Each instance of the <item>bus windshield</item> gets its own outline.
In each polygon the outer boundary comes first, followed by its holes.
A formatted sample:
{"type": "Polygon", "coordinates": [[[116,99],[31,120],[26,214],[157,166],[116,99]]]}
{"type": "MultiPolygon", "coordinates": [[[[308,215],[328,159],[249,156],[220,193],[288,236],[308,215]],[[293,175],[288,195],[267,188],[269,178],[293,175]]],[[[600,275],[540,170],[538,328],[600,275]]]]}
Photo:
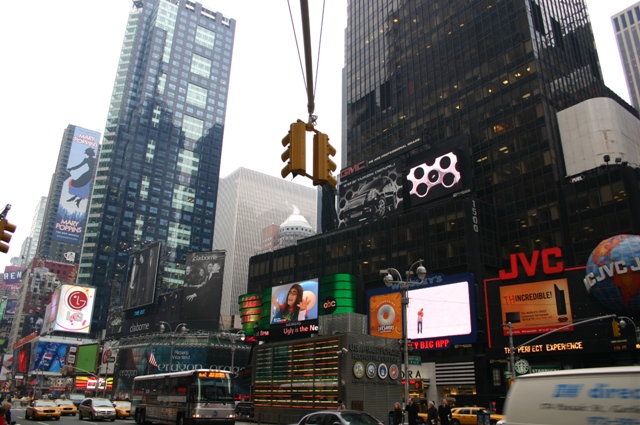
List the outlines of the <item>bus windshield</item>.
{"type": "Polygon", "coordinates": [[[194,383],[190,386],[189,397],[189,401],[196,402],[233,402],[234,400],[231,380],[225,379],[196,378],[194,383]]]}

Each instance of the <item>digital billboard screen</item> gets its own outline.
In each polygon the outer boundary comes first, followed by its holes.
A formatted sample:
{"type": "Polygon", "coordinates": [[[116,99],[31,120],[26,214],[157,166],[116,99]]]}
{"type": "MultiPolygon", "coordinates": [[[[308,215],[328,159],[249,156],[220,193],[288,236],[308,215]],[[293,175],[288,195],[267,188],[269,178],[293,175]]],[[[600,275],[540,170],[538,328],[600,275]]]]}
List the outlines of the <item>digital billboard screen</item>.
{"type": "MultiPolygon", "coordinates": [[[[474,278],[470,273],[452,276],[428,275],[424,283],[417,283],[410,285],[408,293],[407,324],[408,338],[412,340],[412,347],[418,349],[445,349],[454,344],[473,343],[477,338],[477,333],[474,278]]],[[[399,283],[391,286],[368,291],[369,307],[369,326],[371,335],[394,339],[402,339],[402,320],[401,287],[399,283]]]]}
{"type": "Polygon", "coordinates": [[[313,279],[272,287],[272,294],[270,316],[270,321],[271,325],[284,325],[297,323],[308,320],[314,320],[318,318],[318,279],[313,279]]]}
{"type": "Polygon", "coordinates": [[[124,310],[136,309],[154,302],[158,269],[161,247],[161,243],[158,242],[148,246],[134,253],[129,260],[129,266],[126,283],[126,288],[125,299],[123,305],[124,310]]]}
{"type": "Polygon", "coordinates": [[[32,356],[33,366],[29,370],[38,370],[44,372],[49,372],[60,373],[62,367],[66,365],[66,356],[69,348],[72,344],[48,341],[39,341],[32,356]]]}

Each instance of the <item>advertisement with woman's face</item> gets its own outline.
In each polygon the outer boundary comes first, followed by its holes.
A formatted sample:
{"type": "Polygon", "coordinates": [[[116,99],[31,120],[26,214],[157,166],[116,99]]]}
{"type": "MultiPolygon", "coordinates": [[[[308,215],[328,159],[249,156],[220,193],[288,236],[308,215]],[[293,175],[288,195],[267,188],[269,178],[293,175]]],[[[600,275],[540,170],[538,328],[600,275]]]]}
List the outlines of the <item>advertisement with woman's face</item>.
{"type": "Polygon", "coordinates": [[[294,323],[298,323],[307,320],[313,320],[318,318],[318,308],[317,304],[318,294],[318,279],[309,280],[278,286],[272,288],[272,298],[270,314],[270,323],[274,325],[294,323]]]}

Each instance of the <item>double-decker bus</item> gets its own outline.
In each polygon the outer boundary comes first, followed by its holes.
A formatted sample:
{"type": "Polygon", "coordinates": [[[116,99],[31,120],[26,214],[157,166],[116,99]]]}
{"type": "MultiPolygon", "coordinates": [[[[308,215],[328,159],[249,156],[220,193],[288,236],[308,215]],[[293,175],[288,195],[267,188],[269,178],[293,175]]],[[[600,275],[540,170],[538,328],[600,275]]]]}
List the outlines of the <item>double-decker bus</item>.
{"type": "Polygon", "coordinates": [[[138,376],[134,378],[132,402],[132,410],[136,409],[133,416],[137,424],[159,423],[170,425],[204,425],[208,424],[223,425],[235,425],[235,413],[234,390],[233,380],[230,371],[203,369],[196,370],[150,375],[138,376]]]}

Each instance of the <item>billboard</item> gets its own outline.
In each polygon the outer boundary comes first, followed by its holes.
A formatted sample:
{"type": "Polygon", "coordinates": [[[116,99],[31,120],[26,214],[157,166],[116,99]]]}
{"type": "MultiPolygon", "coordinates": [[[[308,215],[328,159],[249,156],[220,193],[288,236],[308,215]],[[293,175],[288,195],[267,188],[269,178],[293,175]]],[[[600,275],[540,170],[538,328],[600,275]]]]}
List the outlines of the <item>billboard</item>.
{"type": "MultiPolygon", "coordinates": [[[[455,344],[462,344],[476,342],[477,332],[475,298],[475,283],[471,273],[451,276],[429,275],[423,283],[411,284],[408,292],[409,302],[407,312],[407,334],[414,349],[446,349],[455,344]]],[[[392,286],[368,291],[369,326],[370,335],[393,339],[402,339],[402,319],[401,288],[398,283],[392,286]]]]}
{"type": "Polygon", "coordinates": [[[2,282],[0,286],[0,289],[4,291],[17,291],[21,288],[23,274],[26,270],[25,268],[14,266],[5,266],[5,270],[2,276],[2,282]]]}
{"type": "Polygon", "coordinates": [[[465,189],[471,183],[471,172],[464,169],[461,155],[455,150],[446,150],[433,151],[423,155],[420,161],[414,163],[408,167],[406,175],[407,189],[410,203],[412,207],[422,204],[465,189]]]}
{"type": "Polygon", "coordinates": [[[58,292],[57,297],[52,297],[50,313],[50,317],[56,317],[50,328],[53,331],[61,331],[88,334],[90,330],[90,325],[95,299],[95,288],[75,285],[63,284],[55,291],[58,292]],[[58,306],[53,305],[54,299],[58,306]]]}
{"type": "Polygon", "coordinates": [[[54,240],[78,245],[82,243],[82,239],[93,181],[95,176],[99,146],[100,134],[80,127],[76,127],[71,144],[69,156],[66,168],[69,174],[62,186],[52,238],[54,240]]]}
{"type": "Polygon", "coordinates": [[[42,315],[29,315],[24,317],[24,323],[22,332],[21,337],[25,337],[31,333],[35,332],[39,335],[43,328],[44,316],[42,315]]]}
{"type": "MultiPolygon", "coordinates": [[[[562,278],[530,283],[526,283],[499,287],[502,323],[513,322],[507,318],[514,314],[519,315],[519,323],[512,323],[512,335],[533,334],[542,334],[573,323],[568,282],[566,278],[562,278]]],[[[503,335],[508,335],[509,329],[503,326],[503,335]]],[[[572,326],[563,331],[573,331],[572,326]]]]}
{"type": "Polygon", "coordinates": [[[338,222],[339,228],[387,216],[402,211],[403,203],[402,168],[399,158],[374,169],[368,169],[340,182],[339,189],[339,203],[338,222]]]}
{"type": "Polygon", "coordinates": [[[95,374],[97,367],[99,358],[100,346],[98,343],[83,345],[78,346],[75,365],[76,369],[76,373],[81,375],[86,373],[95,374]]]}
{"type": "Polygon", "coordinates": [[[318,279],[312,279],[299,282],[276,286],[271,289],[271,298],[270,321],[271,325],[285,325],[296,324],[308,320],[314,320],[318,318],[318,279]]]}
{"type": "Polygon", "coordinates": [[[158,305],[158,309],[156,315],[157,320],[172,323],[178,322],[180,319],[180,314],[183,297],[183,290],[176,290],[159,296],[158,305]]]}
{"type": "Polygon", "coordinates": [[[63,366],[66,366],[66,358],[67,352],[72,344],[50,341],[44,341],[40,340],[34,344],[34,352],[32,356],[31,356],[33,363],[29,370],[38,370],[44,372],[60,373],[63,366]]]}
{"type": "Polygon", "coordinates": [[[154,301],[160,254],[161,243],[159,242],[147,246],[136,252],[129,258],[129,266],[126,283],[126,291],[123,306],[123,310],[132,310],[147,305],[152,304],[154,301]]]}
{"type": "MultiPolygon", "coordinates": [[[[206,322],[216,328],[219,320],[222,285],[224,273],[225,251],[214,251],[203,253],[192,253],[187,255],[181,310],[181,320],[202,322],[206,322]]],[[[200,325],[207,326],[206,323],[200,325]]]]}
{"type": "Polygon", "coordinates": [[[11,354],[5,354],[2,358],[2,363],[0,369],[0,381],[6,381],[7,379],[8,374],[12,371],[13,359],[13,355],[11,354]]]}

